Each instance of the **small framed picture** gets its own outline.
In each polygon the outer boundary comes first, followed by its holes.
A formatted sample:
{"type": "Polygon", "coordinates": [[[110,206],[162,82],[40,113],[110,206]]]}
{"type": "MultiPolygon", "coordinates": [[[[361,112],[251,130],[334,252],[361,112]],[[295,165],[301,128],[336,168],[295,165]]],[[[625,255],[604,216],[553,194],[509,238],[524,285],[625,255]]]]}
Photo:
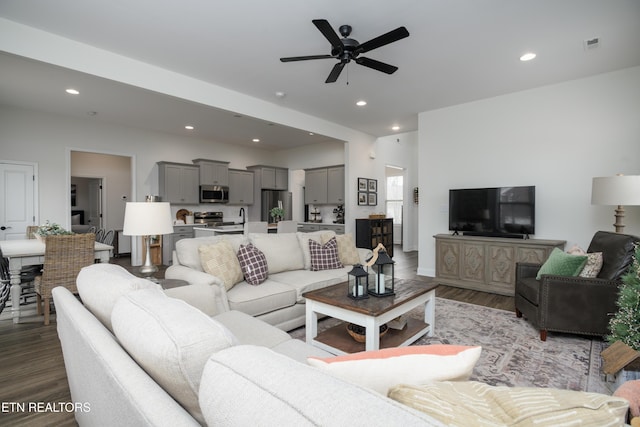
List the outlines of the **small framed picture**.
{"type": "Polygon", "coordinates": [[[368,193],[364,192],[358,192],[358,205],[368,205],[368,193]]]}
{"type": "Polygon", "coordinates": [[[377,193],[368,193],[368,205],[371,206],[376,206],[377,204],[377,193]]]}
{"type": "Polygon", "coordinates": [[[368,187],[367,191],[370,192],[377,192],[377,180],[375,179],[368,179],[368,187]]]}
{"type": "Polygon", "coordinates": [[[368,191],[368,179],[366,178],[358,178],[358,191],[368,191]]]}

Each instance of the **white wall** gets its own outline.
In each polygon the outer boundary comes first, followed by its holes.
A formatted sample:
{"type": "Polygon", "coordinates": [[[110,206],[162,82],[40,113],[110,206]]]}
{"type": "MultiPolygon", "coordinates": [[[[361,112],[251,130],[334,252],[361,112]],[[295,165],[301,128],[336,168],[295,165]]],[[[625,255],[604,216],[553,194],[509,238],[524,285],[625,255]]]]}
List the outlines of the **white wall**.
{"type": "Polygon", "coordinates": [[[418,132],[409,132],[380,138],[376,142],[376,156],[377,164],[376,171],[382,169],[382,176],[379,180],[378,196],[379,200],[379,210],[385,211],[386,189],[386,183],[384,169],[386,165],[404,168],[404,196],[403,209],[404,217],[402,238],[404,251],[413,251],[418,250],[418,205],[413,203],[413,188],[418,186],[418,132]]]}
{"type": "MultiPolygon", "coordinates": [[[[432,235],[448,232],[448,190],[454,188],[523,185],[536,185],[536,238],[567,239],[567,248],[576,243],[585,249],[596,230],[613,231],[614,207],[590,205],[591,177],[617,174],[640,175],[640,66],[619,71],[423,113],[419,117],[419,180],[420,186],[419,274],[433,276],[435,272],[435,243],[432,235]]],[[[627,207],[626,233],[640,235],[640,207],[627,207]]]]}

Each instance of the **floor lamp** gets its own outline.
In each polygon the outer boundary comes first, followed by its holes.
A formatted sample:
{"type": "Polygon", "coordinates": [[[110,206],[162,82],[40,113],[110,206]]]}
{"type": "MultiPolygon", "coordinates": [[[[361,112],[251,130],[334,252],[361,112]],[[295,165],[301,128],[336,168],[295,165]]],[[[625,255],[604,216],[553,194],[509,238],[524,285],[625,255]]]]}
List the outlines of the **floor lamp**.
{"type": "Polygon", "coordinates": [[[609,177],[594,177],[592,184],[592,192],[591,203],[595,205],[610,205],[617,206],[615,210],[615,215],[616,219],[614,225],[616,233],[624,233],[624,225],[623,221],[624,215],[624,206],[640,205],[640,175],[633,175],[627,176],[619,174],[618,175],[609,177]]]}
{"type": "Polygon", "coordinates": [[[151,261],[150,246],[151,236],[167,234],[173,233],[173,226],[169,202],[127,202],[125,209],[123,235],[144,237],[146,251],[144,263],[139,270],[142,276],[153,280],[153,274],[159,270],[151,261]]]}

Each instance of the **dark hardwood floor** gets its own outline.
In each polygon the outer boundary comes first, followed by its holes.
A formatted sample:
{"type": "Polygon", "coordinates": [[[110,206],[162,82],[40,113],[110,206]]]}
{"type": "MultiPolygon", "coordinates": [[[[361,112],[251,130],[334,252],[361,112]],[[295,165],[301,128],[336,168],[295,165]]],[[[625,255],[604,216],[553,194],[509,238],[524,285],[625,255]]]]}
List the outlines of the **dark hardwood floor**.
{"type": "MultiPolygon", "coordinates": [[[[13,324],[6,310],[0,323],[0,406],[0,425],[15,426],[76,426],[73,414],[65,412],[47,412],[29,411],[27,406],[24,412],[16,409],[16,403],[42,402],[45,404],[59,402],[71,402],[60,345],[57,334],[55,316],[52,316],[51,326],[44,326],[41,318],[36,315],[28,316],[19,324],[13,324]]],[[[439,286],[436,290],[436,296],[501,309],[514,310],[514,298],[445,286],[439,286]]],[[[394,251],[395,273],[397,278],[427,281],[432,279],[416,275],[418,252],[403,253],[398,246],[394,251]]],[[[130,258],[122,257],[111,261],[135,272],[135,268],[131,269],[130,258]]],[[[165,270],[161,269],[155,277],[162,278],[165,270]]]]}

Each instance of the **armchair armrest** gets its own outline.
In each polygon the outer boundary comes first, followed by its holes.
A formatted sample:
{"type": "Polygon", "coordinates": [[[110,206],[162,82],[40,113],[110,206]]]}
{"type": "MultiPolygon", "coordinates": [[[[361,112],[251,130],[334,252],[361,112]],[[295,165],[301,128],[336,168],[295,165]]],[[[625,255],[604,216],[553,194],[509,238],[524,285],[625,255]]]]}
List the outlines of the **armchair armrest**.
{"type": "Polygon", "coordinates": [[[604,336],[609,332],[608,326],[610,317],[618,310],[616,305],[620,282],[595,278],[570,277],[551,275],[543,275],[541,279],[540,328],[564,332],[604,336]]]}
{"type": "Polygon", "coordinates": [[[531,278],[535,278],[538,272],[541,267],[541,264],[529,263],[518,262],[516,265],[516,283],[518,279],[531,278]]]}

